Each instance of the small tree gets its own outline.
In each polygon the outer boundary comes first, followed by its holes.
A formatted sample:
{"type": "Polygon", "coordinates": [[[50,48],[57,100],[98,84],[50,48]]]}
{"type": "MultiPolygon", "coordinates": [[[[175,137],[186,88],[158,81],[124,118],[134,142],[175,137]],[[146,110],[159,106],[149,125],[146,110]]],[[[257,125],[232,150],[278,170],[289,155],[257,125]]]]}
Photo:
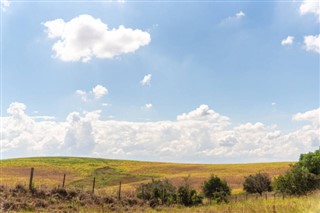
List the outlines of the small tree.
{"type": "Polygon", "coordinates": [[[199,195],[197,194],[196,190],[193,189],[190,184],[189,181],[190,176],[184,178],[184,182],[183,185],[180,186],[177,191],[177,202],[183,205],[188,206],[197,205],[202,203],[202,199],[204,199],[199,195]]]}
{"type": "Polygon", "coordinates": [[[175,203],[176,201],[176,189],[167,179],[163,180],[153,180],[152,178],[152,182],[145,184],[140,185],[136,190],[137,190],[137,197],[146,200],[152,201],[153,206],[154,205],[161,204],[168,204],[175,203]]]}
{"type": "Polygon", "coordinates": [[[310,152],[306,154],[301,154],[300,156],[299,163],[298,163],[300,167],[305,168],[311,173],[315,174],[316,175],[320,175],[320,149],[319,149],[314,152],[310,152]]]}
{"type": "Polygon", "coordinates": [[[268,174],[266,173],[258,173],[254,175],[250,175],[246,177],[245,178],[243,185],[243,188],[246,192],[251,193],[259,193],[261,197],[262,195],[262,193],[267,191],[271,191],[272,189],[271,184],[271,180],[268,174]]]}
{"type": "Polygon", "coordinates": [[[283,193],[295,195],[303,195],[310,191],[316,189],[317,185],[317,180],[318,182],[316,175],[313,174],[309,172],[306,168],[301,168],[298,164],[294,166],[289,170],[289,171],[275,179],[274,184],[275,189],[280,192],[283,193]]]}
{"type": "Polygon", "coordinates": [[[212,175],[207,181],[204,181],[202,188],[203,192],[205,197],[209,198],[211,203],[211,201],[212,199],[216,201],[218,203],[224,202],[228,202],[228,195],[232,194],[231,193],[231,190],[229,186],[227,185],[226,181],[222,180],[217,176],[212,175]]]}

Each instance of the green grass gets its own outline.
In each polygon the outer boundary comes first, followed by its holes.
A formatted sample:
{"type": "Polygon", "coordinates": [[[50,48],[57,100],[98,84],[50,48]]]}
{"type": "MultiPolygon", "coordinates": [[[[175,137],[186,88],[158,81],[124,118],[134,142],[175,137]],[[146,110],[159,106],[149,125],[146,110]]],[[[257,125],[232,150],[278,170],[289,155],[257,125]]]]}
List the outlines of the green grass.
{"type": "Polygon", "coordinates": [[[115,160],[91,158],[63,157],[37,157],[33,158],[25,158],[1,160],[1,175],[0,180],[3,185],[15,186],[18,183],[27,184],[29,179],[30,168],[34,167],[35,171],[34,176],[34,182],[36,186],[56,186],[62,184],[63,174],[67,174],[66,181],[67,186],[72,187],[79,187],[85,189],[91,189],[93,177],[96,177],[96,188],[105,189],[106,187],[110,189],[114,186],[117,186],[120,180],[124,184],[123,189],[132,190],[138,184],[144,181],[148,181],[152,178],[167,178],[177,185],[187,176],[191,175],[191,183],[196,189],[200,189],[202,182],[212,174],[218,175],[226,180],[233,190],[233,193],[238,193],[242,191],[242,185],[243,177],[258,172],[266,172],[272,177],[282,174],[289,168],[289,162],[273,163],[237,164],[187,164],[167,163],[145,162],[122,160],[115,160]]]}

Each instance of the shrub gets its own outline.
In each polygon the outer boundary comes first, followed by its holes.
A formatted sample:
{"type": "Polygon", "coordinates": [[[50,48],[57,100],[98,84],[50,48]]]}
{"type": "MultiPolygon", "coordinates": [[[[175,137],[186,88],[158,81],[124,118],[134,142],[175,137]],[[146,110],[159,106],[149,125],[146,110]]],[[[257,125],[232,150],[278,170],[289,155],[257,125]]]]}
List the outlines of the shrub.
{"type": "Polygon", "coordinates": [[[307,192],[314,190],[317,186],[317,180],[318,182],[316,175],[313,174],[309,172],[306,168],[302,168],[297,165],[291,168],[288,172],[283,175],[281,175],[277,178],[275,179],[274,184],[275,189],[280,192],[283,193],[294,195],[302,195],[307,194],[307,192]]]}
{"type": "Polygon", "coordinates": [[[194,205],[201,204],[203,198],[197,194],[196,190],[195,190],[190,186],[189,179],[190,176],[188,176],[188,177],[184,179],[184,184],[179,187],[177,193],[177,201],[178,203],[186,206],[190,206],[194,205]]]}
{"type": "Polygon", "coordinates": [[[158,204],[170,204],[175,203],[176,199],[176,193],[175,195],[176,190],[174,186],[166,179],[164,180],[152,180],[152,182],[145,184],[140,185],[137,189],[137,197],[141,199],[152,201],[154,205],[154,206],[158,204]]]}
{"type": "Polygon", "coordinates": [[[251,193],[259,193],[260,195],[261,196],[263,192],[272,190],[271,184],[271,180],[268,174],[264,173],[258,173],[254,175],[249,175],[247,178],[246,176],[243,184],[243,188],[246,192],[251,193]]]}
{"type": "Polygon", "coordinates": [[[226,181],[222,180],[217,176],[212,175],[207,181],[204,181],[202,188],[204,196],[210,199],[211,202],[212,198],[214,200],[218,203],[224,202],[228,202],[228,195],[232,194],[231,193],[231,190],[229,186],[227,185],[226,181]]]}

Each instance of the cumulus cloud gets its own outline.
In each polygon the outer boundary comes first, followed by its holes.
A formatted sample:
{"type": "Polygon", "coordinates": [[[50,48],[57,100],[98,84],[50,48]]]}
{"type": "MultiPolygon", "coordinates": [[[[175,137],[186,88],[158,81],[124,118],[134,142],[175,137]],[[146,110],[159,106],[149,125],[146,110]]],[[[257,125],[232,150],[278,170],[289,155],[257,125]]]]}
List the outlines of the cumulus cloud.
{"type": "Polygon", "coordinates": [[[320,34],[318,35],[314,35],[316,36],[311,35],[305,36],[304,39],[304,45],[306,46],[304,46],[307,51],[313,51],[319,53],[320,53],[320,34]]]}
{"type": "Polygon", "coordinates": [[[39,155],[67,155],[146,160],[183,162],[230,163],[263,161],[296,160],[302,152],[312,151],[318,148],[320,144],[319,127],[319,109],[312,110],[293,115],[293,122],[306,121],[301,128],[284,134],[276,125],[266,125],[260,122],[232,125],[229,118],[217,113],[206,105],[202,105],[190,112],[180,115],[177,120],[169,121],[145,122],[132,122],[101,119],[101,111],[85,112],[71,112],[64,121],[48,120],[38,120],[26,114],[26,106],[21,103],[12,103],[7,110],[8,116],[0,118],[3,124],[1,141],[3,145],[2,154],[4,158],[39,155]],[[231,124],[226,126],[225,121],[231,124]]]}
{"type": "Polygon", "coordinates": [[[140,82],[143,86],[147,86],[145,85],[149,86],[150,86],[150,84],[152,79],[152,75],[150,74],[145,75],[144,77],[140,82]]]}
{"type": "Polygon", "coordinates": [[[188,120],[203,120],[213,122],[215,122],[219,124],[228,125],[229,121],[229,118],[225,116],[223,116],[211,109],[210,109],[208,105],[200,105],[199,107],[192,111],[188,113],[184,113],[180,115],[177,116],[177,120],[179,121],[188,120]]]}
{"type": "Polygon", "coordinates": [[[240,18],[245,17],[245,13],[242,11],[241,11],[235,14],[236,19],[237,18],[240,18]]]}
{"type": "Polygon", "coordinates": [[[144,108],[146,109],[150,109],[154,106],[150,103],[146,103],[148,104],[145,104],[144,108]]]}
{"type": "Polygon", "coordinates": [[[99,99],[107,94],[108,94],[108,90],[104,87],[100,85],[98,85],[92,89],[92,92],[95,98],[98,99],[99,99]]]}
{"type": "Polygon", "coordinates": [[[315,0],[304,0],[302,4],[301,3],[299,10],[300,8],[300,14],[302,15],[309,14],[309,13],[313,14],[318,17],[319,22],[320,20],[320,5],[319,1],[315,0]]]}
{"type": "Polygon", "coordinates": [[[320,108],[319,108],[317,109],[316,109],[302,113],[298,113],[294,115],[293,115],[292,119],[295,121],[307,121],[311,122],[315,125],[320,125],[320,108]]]}
{"type": "Polygon", "coordinates": [[[288,37],[282,40],[281,43],[282,46],[288,45],[292,45],[294,40],[294,37],[292,36],[288,36],[288,37]]]}
{"type": "Polygon", "coordinates": [[[85,102],[90,101],[93,99],[100,99],[104,96],[108,94],[108,92],[107,88],[101,85],[96,85],[92,90],[88,92],[81,90],[76,90],[75,94],[79,97],[81,98],[81,100],[85,102]]]}
{"type": "Polygon", "coordinates": [[[54,57],[63,61],[79,61],[86,62],[90,61],[93,57],[110,59],[123,54],[129,53],[133,53],[141,47],[149,44],[151,40],[150,34],[139,29],[135,29],[127,28],[121,25],[117,28],[109,29],[107,25],[100,20],[85,14],[74,18],[67,22],[62,19],[57,19],[45,22],[44,24],[48,38],[57,40],[53,45],[52,49],[55,53],[54,57]]]}
{"type": "Polygon", "coordinates": [[[1,10],[5,12],[10,5],[10,1],[8,0],[1,0],[1,10]]]}

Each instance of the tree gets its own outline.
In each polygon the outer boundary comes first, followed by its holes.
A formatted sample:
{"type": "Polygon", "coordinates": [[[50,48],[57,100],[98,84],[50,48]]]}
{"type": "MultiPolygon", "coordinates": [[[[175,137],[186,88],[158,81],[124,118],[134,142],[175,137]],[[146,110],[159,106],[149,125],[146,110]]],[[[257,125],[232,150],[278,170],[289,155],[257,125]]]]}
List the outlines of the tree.
{"type": "Polygon", "coordinates": [[[249,193],[259,193],[261,197],[262,195],[262,193],[266,191],[271,191],[272,189],[271,184],[271,180],[268,174],[266,173],[258,173],[254,175],[248,175],[250,176],[246,177],[245,178],[243,185],[244,190],[249,193]]]}
{"type": "Polygon", "coordinates": [[[137,197],[142,199],[151,201],[152,205],[164,204],[168,204],[175,203],[176,199],[176,189],[167,179],[163,180],[153,180],[152,178],[152,182],[140,185],[136,190],[137,190],[137,197]]]}
{"type": "Polygon", "coordinates": [[[319,149],[314,152],[310,152],[306,154],[301,154],[300,156],[299,163],[298,163],[300,167],[306,168],[309,172],[314,174],[316,175],[320,175],[320,149],[319,149]]]}
{"type": "Polygon", "coordinates": [[[303,195],[310,191],[311,191],[317,188],[317,180],[318,182],[316,175],[315,175],[311,173],[305,168],[300,167],[299,164],[294,165],[289,171],[275,179],[274,184],[275,189],[280,192],[283,193],[294,195],[303,195]]]}
{"type": "Polygon", "coordinates": [[[212,175],[207,181],[204,181],[202,188],[205,197],[206,197],[210,199],[211,202],[212,198],[214,200],[218,203],[224,202],[228,202],[228,194],[229,196],[231,194],[231,190],[229,186],[227,185],[226,181],[222,180],[217,176],[212,175]]]}
{"type": "Polygon", "coordinates": [[[202,203],[202,199],[204,199],[199,195],[197,194],[196,190],[193,189],[190,184],[189,181],[190,176],[189,176],[185,178],[184,179],[184,183],[178,188],[177,193],[177,199],[178,203],[179,203],[186,206],[190,206],[200,204],[202,203]]]}

